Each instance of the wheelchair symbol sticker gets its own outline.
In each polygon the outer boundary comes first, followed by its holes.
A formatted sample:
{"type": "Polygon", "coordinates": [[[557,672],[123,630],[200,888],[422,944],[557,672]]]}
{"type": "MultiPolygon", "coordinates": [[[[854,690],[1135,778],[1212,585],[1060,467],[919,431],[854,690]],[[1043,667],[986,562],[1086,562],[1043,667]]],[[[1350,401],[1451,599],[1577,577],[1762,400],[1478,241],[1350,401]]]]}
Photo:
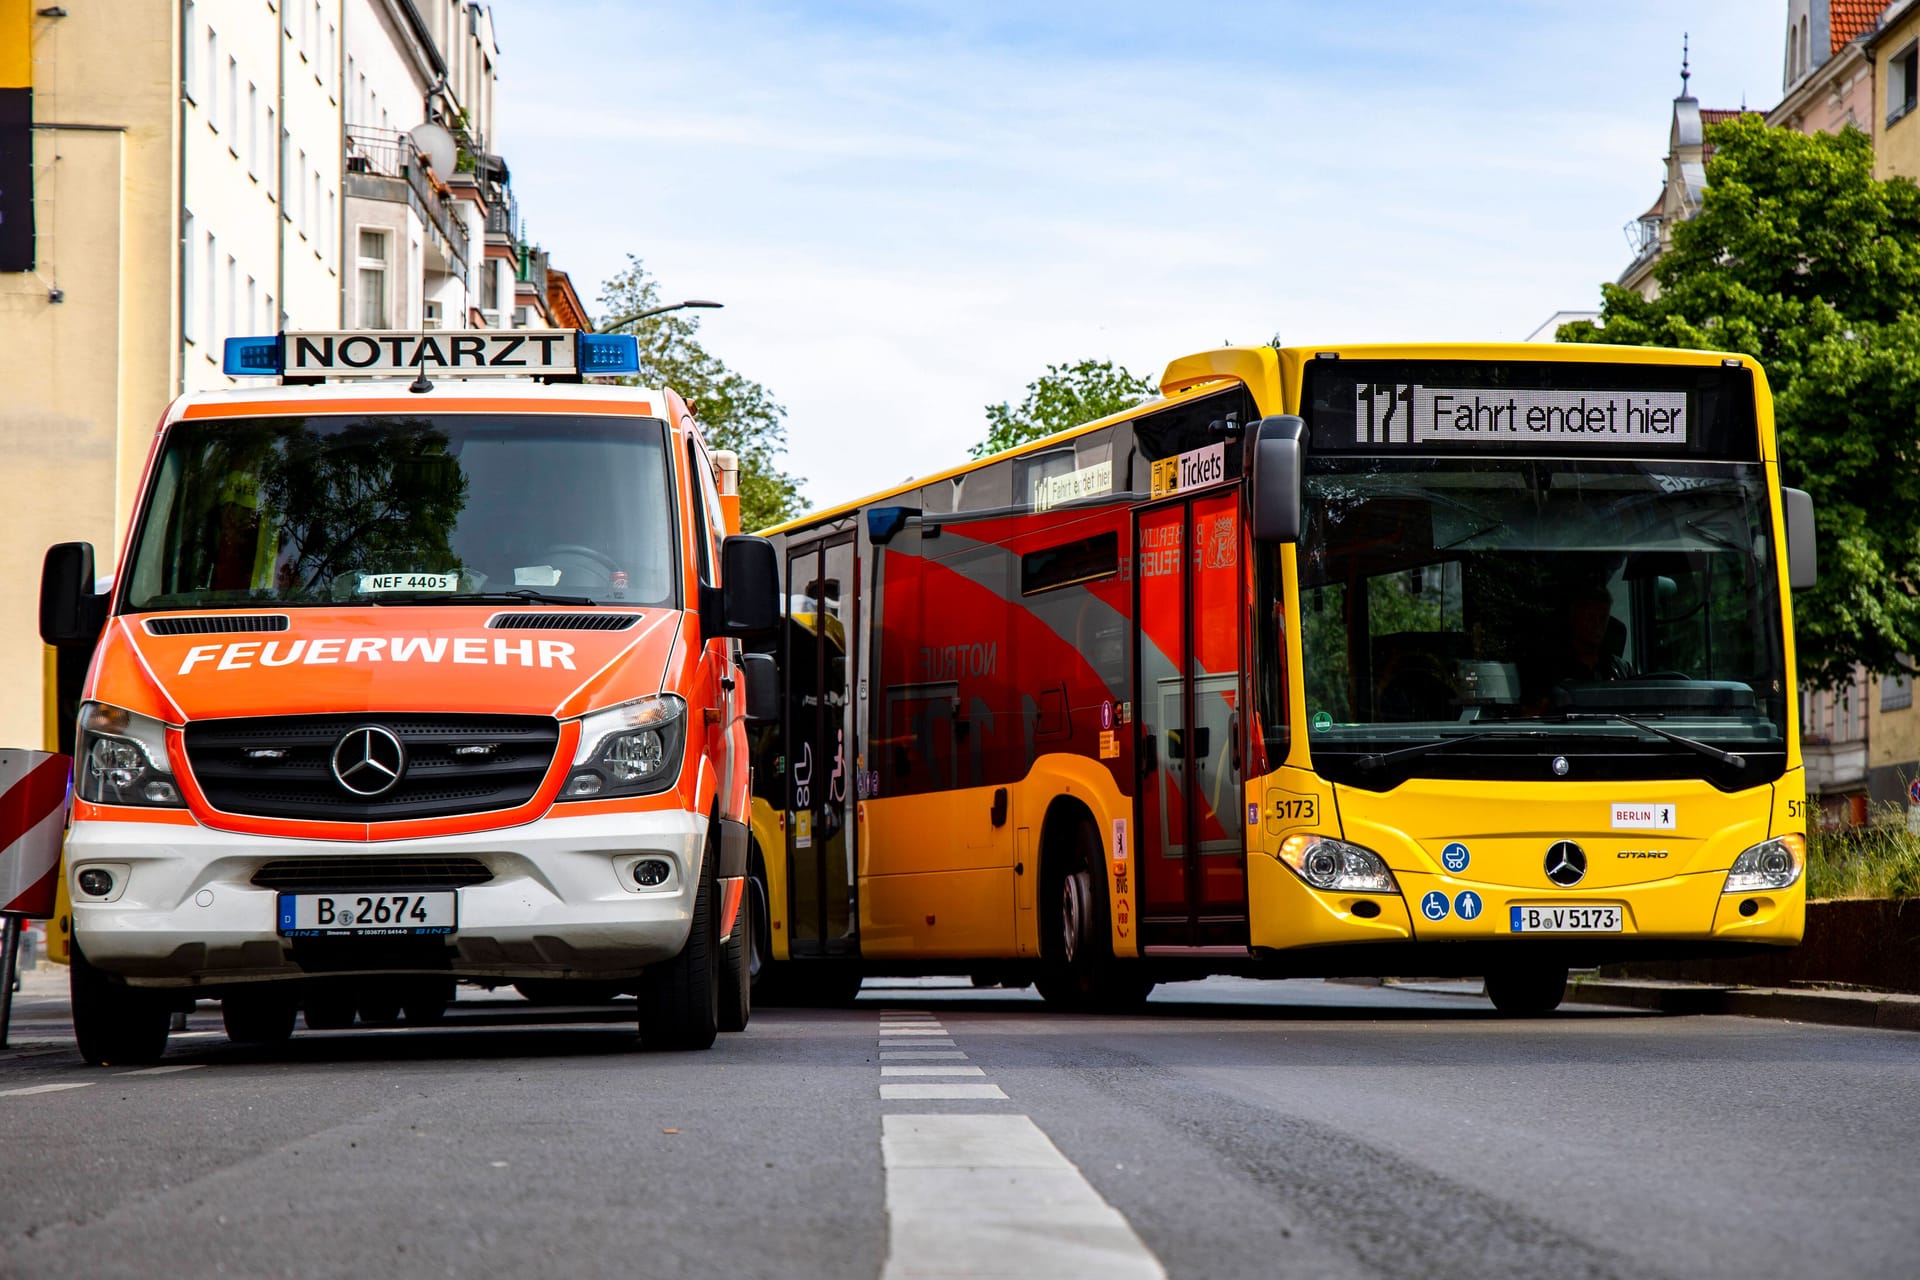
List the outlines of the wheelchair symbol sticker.
{"type": "Polygon", "coordinates": [[[1447,896],[1438,890],[1427,892],[1421,902],[1421,911],[1428,920],[1437,922],[1443,919],[1449,914],[1450,906],[1447,896]]]}
{"type": "Polygon", "coordinates": [[[1483,909],[1483,901],[1474,891],[1462,891],[1455,897],[1453,905],[1456,913],[1462,920],[1470,921],[1478,917],[1483,909]]]}
{"type": "Polygon", "coordinates": [[[1443,867],[1450,873],[1458,873],[1465,870],[1470,865],[1470,851],[1464,844],[1457,842],[1447,844],[1442,852],[1443,867]]]}

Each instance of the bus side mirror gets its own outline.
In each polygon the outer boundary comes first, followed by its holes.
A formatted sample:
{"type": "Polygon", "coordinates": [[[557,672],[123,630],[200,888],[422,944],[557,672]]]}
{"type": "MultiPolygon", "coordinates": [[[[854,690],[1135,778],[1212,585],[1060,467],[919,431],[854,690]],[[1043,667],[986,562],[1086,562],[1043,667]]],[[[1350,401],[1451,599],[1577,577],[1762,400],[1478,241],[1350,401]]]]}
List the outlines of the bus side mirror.
{"type": "Polygon", "coordinates": [[[1303,419],[1289,414],[1264,418],[1257,424],[1251,451],[1251,533],[1256,542],[1289,543],[1299,540],[1303,517],[1303,478],[1307,429],[1303,419]]]}
{"type": "Polygon", "coordinates": [[[739,660],[745,682],[745,718],[749,724],[758,725],[776,722],[780,714],[777,663],[771,654],[749,652],[741,655],[739,660]]]}
{"type": "Polygon", "coordinates": [[[778,558],[770,541],[756,535],[731,535],[723,541],[720,634],[747,638],[774,630],[780,619],[780,596],[778,558]]]}
{"type": "Polygon", "coordinates": [[[107,597],[95,593],[95,559],[92,544],[85,542],[55,544],[47,550],[43,563],[39,611],[39,631],[44,642],[51,646],[91,645],[97,638],[106,620],[107,597]]]}
{"type": "Polygon", "coordinates": [[[1811,588],[1817,583],[1817,556],[1813,501],[1806,491],[1782,486],[1781,493],[1788,566],[1789,585],[1792,590],[1811,588]]]}

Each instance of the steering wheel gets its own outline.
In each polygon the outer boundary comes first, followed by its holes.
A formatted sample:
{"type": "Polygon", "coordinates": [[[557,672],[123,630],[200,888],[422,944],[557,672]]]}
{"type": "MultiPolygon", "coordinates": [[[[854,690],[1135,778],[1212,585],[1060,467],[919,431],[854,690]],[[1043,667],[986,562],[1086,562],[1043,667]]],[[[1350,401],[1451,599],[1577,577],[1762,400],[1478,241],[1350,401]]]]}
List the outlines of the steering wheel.
{"type": "Polygon", "coordinates": [[[620,571],[622,567],[620,563],[607,554],[593,547],[582,544],[553,544],[544,549],[542,555],[568,555],[591,560],[603,567],[609,576],[620,571]]]}

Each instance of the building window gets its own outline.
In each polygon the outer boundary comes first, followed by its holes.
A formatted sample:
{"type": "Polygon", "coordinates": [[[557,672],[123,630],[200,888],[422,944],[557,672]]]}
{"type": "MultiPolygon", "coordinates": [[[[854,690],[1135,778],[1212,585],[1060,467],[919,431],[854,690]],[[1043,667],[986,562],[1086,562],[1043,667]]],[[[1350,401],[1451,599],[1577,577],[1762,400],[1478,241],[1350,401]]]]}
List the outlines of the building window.
{"type": "Polygon", "coordinates": [[[308,235],[308,211],[306,201],[306,187],[305,174],[308,168],[306,153],[302,148],[298,153],[298,172],[295,181],[298,191],[297,213],[295,224],[300,234],[304,237],[308,235]]]}
{"type": "Polygon", "coordinates": [[[359,328],[381,330],[389,327],[388,287],[389,269],[388,255],[389,237],[386,232],[361,228],[358,233],[357,275],[359,299],[359,328]]]}
{"type": "Polygon", "coordinates": [[[238,272],[236,259],[231,255],[226,257],[225,286],[227,304],[225,336],[230,337],[238,335],[240,331],[238,310],[240,298],[238,286],[238,272]]]}
{"type": "Polygon", "coordinates": [[[197,309],[199,290],[197,277],[198,263],[197,259],[198,249],[195,217],[190,210],[184,210],[182,228],[183,259],[181,265],[182,309],[183,339],[189,343],[195,342],[198,317],[197,309]]]}
{"type": "Polygon", "coordinates": [[[201,73],[196,27],[196,9],[194,0],[184,0],[182,11],[182,46],[185,54],[186,64],[184,68],[183,83],[189,101],[196,100],[201,91],[199,78],[201,73]]]}
{"type": "Polygon", "coordinates": [[[216,32],[209,26],[206,37],[205,88],[205,100],[203,104],[210,128],[218,131],[217,90],[217,79],[219,72],[219,40],[216,32]]]}
{"type": "Polygon", "coordinates": [[[1887,123],[1891,124],[1913,111],[1920,97],[1920,43],[1911,43],[1890,59],[1887,81],[1887,123]]]}
{"type": "Polygon", "coordinates": [[[247,115],[248,127],[247,150],[247,162],[249,175],[257,180],[259,165],[259,145],[260,125],[258,95],[258,90],[255,84],[249,83],[247,93],[247,115]]]}
{"type": "Polygon", "coordinates": [[[205,275],[205,287],[202,301],[203,313],[203,323],[202,334],[206,342],[206,350],[209,360],[213,359],[212,351],[218,346],[215,323],[217,314],[216,281],[215,273],[218,256],[217,238],[211,231],[206,234],[205,275]]]}
{"type": "Polygon", "coordinates": [[[227,64],[227,98],[226,103],[229,147],[237,157],[239,140],[239,72],[236,58],[229,56],[227,64]]]}
{"type": "Polygon", "coordinates": [[[1887,711],[1908,708],[1913,704],[1912,686],[1911,677],[1901,673],[1889,673],[1880,677],[1880,710],[1887,711]]]}

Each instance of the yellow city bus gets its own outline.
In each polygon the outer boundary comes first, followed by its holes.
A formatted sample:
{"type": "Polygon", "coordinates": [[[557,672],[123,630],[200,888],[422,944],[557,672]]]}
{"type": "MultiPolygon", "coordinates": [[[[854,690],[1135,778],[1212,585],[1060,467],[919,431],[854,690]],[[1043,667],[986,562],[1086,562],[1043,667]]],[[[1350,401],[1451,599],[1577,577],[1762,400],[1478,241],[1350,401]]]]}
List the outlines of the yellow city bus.
{"type": "Polygon", "coordinates": [[[756,739],[754,883],[759,950],[780,983],[844,997],[865,973],[949,973],[1024,983],[1067,1007],[1126,1007],[1160,982],[1209,975],[1482,974],[1497,1009],[1526,1016],[1558,1006],[1570,966],[1795,945],[1804,926],[1805,809],[1788,593],[1814,577],[1811,502],[1779,484],[1771,403],[1763,372],[1745,356],[1616,347],[1428,345],[1218,349],[1173,361],[1155,398],[1118,415],[770,530],[787,570],[782,720],[756,739]]]}

